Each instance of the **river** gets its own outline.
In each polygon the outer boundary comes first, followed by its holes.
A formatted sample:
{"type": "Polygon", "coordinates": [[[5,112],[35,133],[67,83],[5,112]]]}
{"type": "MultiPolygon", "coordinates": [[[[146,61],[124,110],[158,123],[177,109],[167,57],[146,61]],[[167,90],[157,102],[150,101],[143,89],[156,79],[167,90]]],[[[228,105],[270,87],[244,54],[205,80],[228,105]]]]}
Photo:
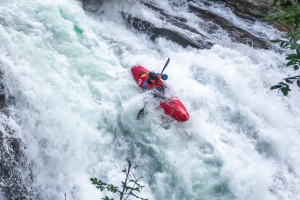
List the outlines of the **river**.
{"type": "MultiPolygon", "coordinates": [[[[289,75],[294,75],[293,70],[285,67],[284,56],[274,50],[255,49],[247,45],[230,42],[217,42],[230,39],[221,32],[216,34],[216,44],[210,49],[198,50],[190,47],[185,48],[161,37],[152,42],[148,36],[128,28],[121,14],[121,10],[141,13],[156,22],[156,18],[142,5],[132,2],[106,1],[102,14],[84,12],[81,1],[69,0],[53,1],[49,0],[0,0],[0,71],[4,73],[2,80],[7,90],[15,99],[15,103],[8,106],[9,116],[1,112],[1,132],[10,138],[6,125],[14,132],[14,136],[22,141],[24,154],[30,167],[30,176],[27,169],[20,168],[23,178],[32,177],[26,195],[28,199],[63,200],[65,193],[68,200],[78,200],[101,199],[106,195],[112,198],[119,199],[116,195],[98,190],[91,183],[90,178],[97,178],[119,186],[124,177],[122,171],[128,158],[135,165],[140,165],[134,173],[145,176],[141,183],[146,186],[139,195],[150,200],[229,200],[233,199],[246,200],[300,199],[300,135],[300,122],[299,91],[295,84],[287,97],[268,88],[289,75]],[[136,121],[136,115],[143,106],[143,97],[131,74],[130,67],[139,64],[152,71],[160,72],[168,58],[172,58],[165,72],[170,77],[166,82],[182,101],[190,115],[189,121],[182,123],[170,120],[154,102],[147,104],[144,120],[136,121]],[[74,29],[74,25],[83,31],[81,35],[74,29]]],[[[279,36],[279,32],[273,27],[258,21],[253,24],[245,22],[232,14],[219,3],[207,9],[214,10],[250,32],[268,39],[273,39],[279,36]]],[[[184,9],[176,9],[178,14],[188,19],[189,24],[201,31],[201,27],[197,26],[199,19],[184,9]]],[[[166,0],[155,2],[170,12],[175,12],[166,0]]]]}

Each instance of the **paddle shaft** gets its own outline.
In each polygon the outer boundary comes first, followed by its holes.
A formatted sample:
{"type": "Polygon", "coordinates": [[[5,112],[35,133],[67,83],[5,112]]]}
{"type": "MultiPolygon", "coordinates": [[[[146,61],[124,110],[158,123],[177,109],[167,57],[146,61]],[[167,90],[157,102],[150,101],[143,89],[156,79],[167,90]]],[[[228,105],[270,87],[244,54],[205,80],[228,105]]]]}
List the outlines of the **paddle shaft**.
{"type": "Polygon", "coordinates": [[[170,62],[170,58],[169,57],[161,73],[162,76],[163,72],[169,63],[170,62]]]}

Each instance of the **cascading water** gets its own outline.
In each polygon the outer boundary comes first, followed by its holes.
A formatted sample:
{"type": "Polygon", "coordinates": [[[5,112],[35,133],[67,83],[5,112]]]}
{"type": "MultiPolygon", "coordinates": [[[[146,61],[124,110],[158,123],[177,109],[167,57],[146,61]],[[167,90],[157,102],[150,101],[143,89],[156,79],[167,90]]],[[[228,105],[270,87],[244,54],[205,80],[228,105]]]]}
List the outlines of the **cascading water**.
{"type": "MultiPolygon", "coordinates": [[[[5,137],[12,137],[20,138],[24,146],[23,151],[27,161],[27,167],[20,167],[20,175],[25,180],[30,179],[26,194],[22,194],[22,199],[64,199],[64,192],[68,199],[101,199],[106,194],[117,199],[116,196],[97,190],[89,180],[92,176],[117,185],[125,178],[121,171],[127,159],[140,166],[136,172],[145,176],[141,183],[145,186],[140,196],[151,199],[181,200],[202,199],[300,199],[300,160],[299,156],[300,126],[299,92],[295,85],[288,98],[268,89],[288,74],[293,75],[293,71],[284,67],[284,57],[273,50],[254,49],[249,46],[228,41],[226,45],[217,43],[209,50],[198,50],[191,48],[184,48],[161,37],[152,42],[147,35],[134,31],[127,27],[120,11],[124,10],[148,17],[154,23],[162,23],[143,5],[133,2],[105,1],[97,15],[82,10],[82,3],[74,0],[50,1],[25,0],[15,1],[1,0],[0,5],[0,68],[7,91],[15,98],[15,103],[6,108],[10,113],[9,117],[3,110],[1,114],[1,130],[5,137]],[[165,72],[170,77],[167,82],[182,101],[189,112],[190,118],[189,122],[182,123],[166,120],[161,110],[156,108],[155,103],[147,105],[145,118],[141,121],[136,121],[136,114],[143,106],[143,96],[132,78],[130,67],[139,64],[150,70],[160,72],[168,56],[172,59],[165,72]],[[11,136],[4,126],[9,126],[15,133],[11,136]],[[83,34],[76,33],[74,24],[82,30],[83,34]]],[[[271,39],[279,36],[275,29],[260,22],[250,24],[235,16],[219,4],[214,4],[206,8],[220,14],[223,8],[226,16],[236,24],[259,36],[271,39]]],[[[201,31],[198,25],[199,18],[179,6],[175,12],[167,1],[156,1],[157,5],[188,19],[189,25],[201,31]]],[[[227,37],[220,33],[215,37],[223,39],[227,37]]],[[[7,198],[2,190],[3,199],[7,198]]]]}

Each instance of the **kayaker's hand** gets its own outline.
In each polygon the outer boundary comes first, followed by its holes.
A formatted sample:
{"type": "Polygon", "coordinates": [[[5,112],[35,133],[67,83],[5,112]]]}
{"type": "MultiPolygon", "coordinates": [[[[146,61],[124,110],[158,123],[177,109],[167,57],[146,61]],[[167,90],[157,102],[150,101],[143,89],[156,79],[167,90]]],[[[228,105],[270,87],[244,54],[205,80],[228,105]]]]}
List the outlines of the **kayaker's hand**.
{"type": "Polygon", "coordinates": [[[165,92],[164,91],[164,88],[162,87],[158,87],[157,90],[161,93],[165,92]]]}
{"type": "Polygon", "coordinates": [[[162,75],[160,75],[156,76],[160,79],[162,78],[162,75]]]}

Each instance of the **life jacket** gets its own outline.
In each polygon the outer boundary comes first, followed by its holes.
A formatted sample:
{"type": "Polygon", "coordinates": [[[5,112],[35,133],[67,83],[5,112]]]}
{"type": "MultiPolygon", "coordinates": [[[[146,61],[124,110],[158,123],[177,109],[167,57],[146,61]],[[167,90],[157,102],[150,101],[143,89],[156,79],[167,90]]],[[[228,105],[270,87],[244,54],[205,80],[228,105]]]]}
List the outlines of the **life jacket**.
{"type": "Polygon", "coordinates": [[[161,80],[157,78],[157,79],[153,84],[149,78],[144,82],[143,87],[143,89],[146,90],[150,90],[154,88],[158,89],[158,88],[162,87],[162,82],[161,80]]]}
{"type": "Polygon", "coordinates": [[[147,89],[153,89],[155,87],[157,89],[161,87],[162,85],[162,81],[159,79],[157,79],[153,84],[150,79],[147,79],[146,81],[147,85],[147,89]]]}

